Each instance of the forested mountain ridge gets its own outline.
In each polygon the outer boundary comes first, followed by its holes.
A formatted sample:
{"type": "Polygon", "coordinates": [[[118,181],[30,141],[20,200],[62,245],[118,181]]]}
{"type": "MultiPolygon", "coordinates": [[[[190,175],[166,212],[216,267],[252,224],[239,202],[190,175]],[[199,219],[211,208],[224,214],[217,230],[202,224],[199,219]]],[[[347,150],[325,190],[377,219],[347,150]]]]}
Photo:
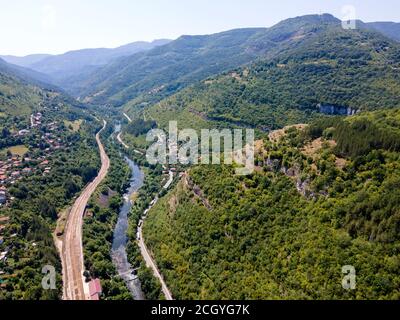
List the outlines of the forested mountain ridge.
{"type": "Polygon", "coordinates": [[[376,32],[372,32],[365,29],[345,30],[338,24],[320,27],[320,31],[305,34],[300,31],[297,36],[304,36],[302,41],[288,42],[283,45],[268,58],[261,59],[257,62],[198,83],[156,104],[145,112],[164,126],[169,120],[178,119],[182,122],[189,121],[194,127],[197,123],[212,122],[220,122],[255,127],[265,130],[283,127],[288,124],[307,122],[310,117],[318,116],[320,104],[334,106],[355,112],[385,108],[393,108],[400,107],[400,44],[376,32]]]}
{"type": "Polygon", "coordinates": [[[1,254],[0,265],[1,272],[0,299],[19,300],[61,299],[61,284],[59,255],[53,242],[52,235],[56,226],[57,218],[65,212],[75,196],[97,173],[100,161],[97,151],[94,136],[101,124],[96,122],[85,107],[65,94],[24,76],[19,68],[15,71],[15,67],[1,61],[0,66],[0,192],[1,196],[0,209],[0,250],[1,254]],[[47,265],[53,266],[58,274],[56,290],[46,290],[41,286],[42,268],[47,265]]]}
{"type": "Polygon", "coordinates": [[[257,148],[256,171],[250,176],[235,176],[231,166],[198,166],[189,170],[177,186],[150,211],[144,227],[144,235],[174,296],[180,299],[399,299],[400,267],[399,234],[400,227],[399,194],[400,175],[399,110],[382,110],[346,118],[329,118],[313,123],[303,131],[287,128],[285,136],[274,142],[266,140],[257,148]],[[342,286],[342,267],[348,265],[355,266],[357,277],[357,290],[344,290],[342,286]],[[199,199],[199,189],[204,199],[199,199]],[[354,143],[348,143],[349,136],[354,143]]]}
{"type": "Polygon", "coordinates": [[[183,36],[167,45],[120,60],[93,74],[88,80],[81,83],[82,89],[76,93],[88,101],[94,102],[103,101],[118,106],[125,104],[136,106],[144,106],[159,100],[199,80],[237,67],[255,60],[261,56],[273,55],[290,42],[301,42],[305,34],[319,32],[326,26],[340,23],[339,20],[330,15],[313,15],[286,20],[271,28],[241,29],[203,36],[183,36]]]}

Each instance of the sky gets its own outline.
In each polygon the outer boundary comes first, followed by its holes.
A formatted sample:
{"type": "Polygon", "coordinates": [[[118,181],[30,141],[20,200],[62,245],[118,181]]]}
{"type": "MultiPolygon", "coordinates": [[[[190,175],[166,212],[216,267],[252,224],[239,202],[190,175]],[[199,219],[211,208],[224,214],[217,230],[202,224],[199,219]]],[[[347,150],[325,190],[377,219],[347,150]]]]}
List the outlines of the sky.
{"type": "Polygon", "coordinates": [[[330,13],[346,21],[353,10],[346,10],[350,4],[355,11],[355,17],[366,22],[375,21],[391,21],[400,22],[400,0],[394,0],[273,0],[103,0],[0,0],[0,55],[8,54],[20,56],[37,53],[61,54],[67,51],[85,48],[114,47],[140,40],[149,41],[162,38],[175,39],[182,35],[210,34],[236,28],[255,27],[269,27],[284,19],[306,14],[330,13]]]}

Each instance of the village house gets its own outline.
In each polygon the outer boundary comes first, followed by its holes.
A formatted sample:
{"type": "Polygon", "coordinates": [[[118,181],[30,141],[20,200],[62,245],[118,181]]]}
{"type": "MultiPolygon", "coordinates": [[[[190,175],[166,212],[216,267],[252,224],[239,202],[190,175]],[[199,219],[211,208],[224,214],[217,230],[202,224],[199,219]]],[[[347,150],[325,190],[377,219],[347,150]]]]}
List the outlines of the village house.
{"type": "Polygon", "coordinates": [[[22,129],[24,130],[20,130],[18,133],[19,136],[24,136],[30,133],[30,131],[26,129],[22,129]]]}
{"type": "Polygon", "coordinates": [[[22,171],[23,174],[30,174],[32,171],[32,169],[30,168],[24,168],[22,171]]]}
{"type": "Polygon", "coordinates": [[[11,173],[11,176],[12,178],[16,178],[20,177],[21,173],[20,171],[15,171],[11,173]]]}
{"type": "Polygon", "coordinates": [[[45,166],[49,164],[49,161],[48,160],[44,160],[41,164],[40,162],[40,166],[45,166]]]}
{"type": "Polygon", "coordinates": [[[100,300],[100,297],[102,293],[102,289],[100,281],[100,279],[94,279],[89,283],[89,287],[90,295],[91,300],[100,300]]]}

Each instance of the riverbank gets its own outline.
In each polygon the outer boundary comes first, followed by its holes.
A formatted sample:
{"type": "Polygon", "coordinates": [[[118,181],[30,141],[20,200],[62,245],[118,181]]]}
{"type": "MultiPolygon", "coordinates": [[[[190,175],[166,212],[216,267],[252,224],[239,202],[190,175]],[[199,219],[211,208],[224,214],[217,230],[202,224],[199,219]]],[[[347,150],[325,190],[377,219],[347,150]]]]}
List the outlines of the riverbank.
{"type": "Polygon", "coordinates": [[[145,296],[141,288],[141,284],[137,274],[137,268],[135,268],[129,263],[128,259],[127,250],[128,238],[127,234],[128,230],[128,215],[132,207],[133,203],[131,199],[133,194],[137,192],[142,187],[144,180],[144,174],[140,169],[133,161],[126,157],[125,160],[129,166],[132,172],[130,181],[130,185],[124,196],[124,203],[120,209],[118,221],[115,228],[114,233],[112,249],[112,259],[119,276],[123,279],[131,294],[134,300],[144,300],[145,296]]]}

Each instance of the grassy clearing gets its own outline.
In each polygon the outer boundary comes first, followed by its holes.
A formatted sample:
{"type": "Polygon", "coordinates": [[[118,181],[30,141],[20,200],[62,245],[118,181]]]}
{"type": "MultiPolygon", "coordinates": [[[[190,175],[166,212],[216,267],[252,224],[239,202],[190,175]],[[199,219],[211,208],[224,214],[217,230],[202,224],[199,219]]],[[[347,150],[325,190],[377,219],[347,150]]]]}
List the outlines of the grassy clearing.
{"type": "Polygon", "coordinates": [[[25,155],[29,150],[26,146],[22,145],[17,145],[19,146],[14,146],[3,150],[2,153],[7,153],[5,152],[9,151],[13,154],[12,155],[22,156],[21,157],[25,155]]]}
{"type": "Polygon", "coordinates": [[[70,121],[65,120],[64,123],[67,128],[72,131],[75,132],[79,131],[81,126],[83,122],[83,120],[82,119],[78,119],[80,120],[70,121]]]}

